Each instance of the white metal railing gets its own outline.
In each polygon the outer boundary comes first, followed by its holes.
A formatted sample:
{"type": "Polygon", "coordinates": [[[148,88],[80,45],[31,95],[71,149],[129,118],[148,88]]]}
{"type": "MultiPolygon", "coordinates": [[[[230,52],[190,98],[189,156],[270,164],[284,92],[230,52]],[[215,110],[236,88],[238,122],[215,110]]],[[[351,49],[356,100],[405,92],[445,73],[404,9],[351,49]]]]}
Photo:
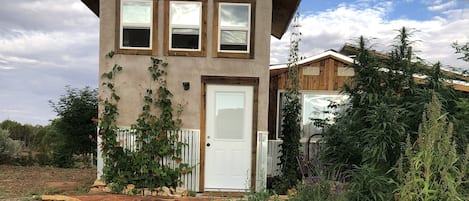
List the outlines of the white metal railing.
{"type": "Polygon", "coordinates": [[[268,140],[268,148],[267,167],[267,175],[270,176],[276,176],[280,174],[280,167],[276,164],[280,163],[280,159],[279,158],[281,154],[280,152],[281,150],[279,146],[282,142],[282,140],[268,140]]]}
{"type": "MultiPolygon", "coordinates": [[[[279,146],[282,142],[282,140],[268,140],[268,149],[267,154],[268,152],[267,161],[267,176],[271,177],[280,175],[280,166],[277,164],[281,163],[279,158],[281,154],[281,150],[279,146]]],[[[310,148],[308,151],[307,144],[307,140],[303,140],[299,142],[301,143],[300,152],[304,155],[305,160],[308,156],[307,151],[311,152],[309,153],[310,157],[317,156],[318,145],[317,143],[319,139],[320,138],[317,138],[310,142],[310,148]]],[[[312,158],[308,159],[311,160],[312,158]]]]}
{"type": "MultiPolygon", "coordinates": [[[[182,182],[182,186],[189,190],[198,191],[199,184],[200,170],[200,130],[190,129],[182,129],[177,131],[178,137],[178,141],[187,144],[187,145],[183,147],[181,155],[182,159],[182,163],[185,163],[192,167],[192,171],[184,175],[180,178],[182,182]]],[[[128,128],[120,128],[117,133],[116,140],[120,143],[121,147],[130,151],[137,151],[136,136],[134,131],[128,128]]],[[[101,144],[101,140],[102,139],[98,138],[98,152],[97,173],[98,179],[102,176],[103,162],[102,153],[99,145],[101,144]]],[[[162,162],[168,164],[172,167],[177,167],[177,162],[170,160],[165,160],[162,162]]]]}

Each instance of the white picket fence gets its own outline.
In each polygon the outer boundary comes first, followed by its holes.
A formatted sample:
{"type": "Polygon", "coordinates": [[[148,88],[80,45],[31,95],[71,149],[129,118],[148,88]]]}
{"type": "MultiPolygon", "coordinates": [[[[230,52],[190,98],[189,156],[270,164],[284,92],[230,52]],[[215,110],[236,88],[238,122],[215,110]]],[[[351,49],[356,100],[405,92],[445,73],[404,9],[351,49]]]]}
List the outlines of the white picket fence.
{"type": "MultiPolygon", "coordinates": [[[[194,191],[199,191],[200,165],[200,130],[190,129],[183,129],[178,132],[179,139],[177,140],[188,145],[183,147],[181,155],[182,159],[182,163],[186,163],[193,168],[191,172],[182,176],[181,180],[184,188],[194,191]]],[[[256,190],[263,190],[266,188],[267,176],[269,169],[267,165],[268,151],[268,132],[264,131],[259,131],[257,134],[257,156],[256,160],[257,164],[256,176],[256,190]]],[[[117,134],[117,141],[120,142],[121,147],[130,151],[137,151],[136,136],[133,131],[127,128],[121,128],[117,134]]],[[[103,164],[103,160],[99,146],[98,147],[98,168],[97,175],[99,179],[102,174],[103,164]]],[[[177,165],[174,161],[169,160],[162,163],[170,163],[170,166],[174,167],[177,165]]],[[[98,144],[101,144],[101,139],[98,137],[98,144]]]]}
{"type": "MultiPolygon", "coordinates": [[[[198,191],[199,187],[200,167],[200,131],[192,129],[184,129],[178,131],[178,141],[187,144],[187,145],[183,147],[181,155],[182,159],[181,163],[185,163],[192,167],[192,171],[184,175],[180,178],[182,182],[182,186],[189,190],[198,191]]],[[[120,128],[117,133],[117,140],[120,144],[123,149],[127,149],[129,151],[137,151],[136,137],[135,133],[128,128],[120,128]]],[[[102,153],[98,145],[98,152],[97,175],[99,179],[102,175],[103,163],[102,153]]],[[[177,167],[177,162],[170,160],[166,160],[162,162],[167,164],[171,167],[177,167]]],[[[98,138],[98,144],[102,143],[101,142],[100,138],[98,138]]]]}

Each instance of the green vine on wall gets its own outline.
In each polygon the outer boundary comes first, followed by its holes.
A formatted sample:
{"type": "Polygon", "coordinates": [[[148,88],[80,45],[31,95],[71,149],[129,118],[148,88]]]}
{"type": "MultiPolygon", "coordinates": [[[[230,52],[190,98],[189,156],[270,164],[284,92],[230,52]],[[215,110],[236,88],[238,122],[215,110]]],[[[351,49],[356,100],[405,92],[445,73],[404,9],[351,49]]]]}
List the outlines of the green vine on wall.
{"type": "MultiPolygon", "coordinates": [[[[120,99],[116,92],[114,82],[117,73],[121,71],[122,67],[116,64],[110,72],[103,74],[103,79],[108,80],[102,83],[110,92],[110,97],[102,102],[104,108],[100,118],[100,134],[103,141],[101,145],[102,147],[105,166],[103,172],[105,181],[110,184],[115,192],[120,192],[128,184],[133,184],[138,188],[148,188],[152,189],[165,186],[170,186],[174,187],[181,183],[179,179],[181,175],[189,173],[191,169],[188,164],[182,163],[181,153],[183,148],[186,144],[178,140],[178,132],[182,123],[180,116],[182,112],[182,106],[178,105],[175,111],[171,99],[173,95],[167,87],[166,77],[167,73],[166,68],[169,64],[162,60],[152,57],[151,60],[151,65],[148,69],[152,82],[143,98],[144,104],[142,107],[142,111],[135,123],[131,127],[131,131],[136,137],[137,149],[133,151],[122,148],[117,139],[118,128],[115,123],[118,115],[118,111],[117,104],[120,99]]],[[[115,53],[111,52],[105,56],[111,59],[115,53]]]]}

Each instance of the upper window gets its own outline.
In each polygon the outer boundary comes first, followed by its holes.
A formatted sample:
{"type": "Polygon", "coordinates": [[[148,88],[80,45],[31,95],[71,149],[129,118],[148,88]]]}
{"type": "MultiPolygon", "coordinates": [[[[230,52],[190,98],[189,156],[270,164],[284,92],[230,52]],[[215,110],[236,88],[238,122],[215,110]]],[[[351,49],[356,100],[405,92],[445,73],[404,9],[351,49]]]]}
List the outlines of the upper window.
{"type": "Polygon", "coordinates": [[[120,40],[119,45],[121,49],[141,49],[150,50],[152,49],[153,15],[153,0],[121,0],[120,9],[120,40]]]}
{"type": "Polygon", "coordinates": [[[194,2],[174,1],[170,1],[170,22],[169,26],[170,46],[170,50],[201,51],[201,41],[202,7],[202,2],[194,2]]]}
{"type": "Polygon", "coordinates": [[[245,3],[219,3],[218,16],[218,52],[245,53],[249,53],[250,46],[251,20],[251,4],[245,3]]]}
{"type": "Polygon", "coordinates": [[[164,43],[164,54],[172,56],[205,56],[206,26],[206,0],[165,0],[164,8],[165,16],[164,22],[165,20],[164,43]]]}

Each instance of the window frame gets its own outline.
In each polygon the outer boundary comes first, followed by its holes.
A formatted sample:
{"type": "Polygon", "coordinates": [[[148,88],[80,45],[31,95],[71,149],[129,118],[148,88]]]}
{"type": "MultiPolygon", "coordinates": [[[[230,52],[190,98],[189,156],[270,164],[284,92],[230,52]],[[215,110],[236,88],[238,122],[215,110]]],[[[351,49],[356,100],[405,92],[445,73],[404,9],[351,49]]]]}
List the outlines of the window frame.
{"type": "Polygon", "coordinates": [[[117,53],[123,54],[146,55],[157,55],[157,41],[158,25],[157,27],[158,19],[158,0],[116,0],[116,22],[115,29],[116,27],[115,36],[115,47],[117,53]],[[147,2],[151,3],[151,16],[152,18],[149,24],[150,26],[149,47],[127,47],[123,46],[123,32],[124,26],[123,19],[122,14],[123,16],[123,6],[124,2],[147,2]]]}
{"type": "Polygon", "coordinates": [[[165,16],[164,23],[164,55],[167,56],[206,56],[206,33],[207,27],[206,23],[207,15],[207,0],[165,0],[164,3],[164,12],[165,16]],[[201,5],[201,11],[200,9],[201,14],[200,19],[201,19],[199,29],[199,49],[195,49],[173,48],[171,47],[172,33],[170,6],[170,2],[176,2],[180,3],[189,2],[199,2],[201,5]]]}
{"type": "MultiPolygon", "coordinates": [[[[230,58],[236,58],[253,59],[254,57],[255,26],[256,6],[256,0],[215,0],[214,9],[214,14],[213,39],[214,37],[212,50],[213,52],[213,57],[230,58]],[[227,50],[221,50],[221,32],[223,29],[220,22],[221,18],[220,15],[221,9],[221,5],[249,5],[249,18],[248,20],[249,24],[247,28],[248,30],[247,37],[247,51],[227,50]]],[[[235,30],[242,30],[234,27],[229,28],[235,28],[235,30]]]]}
{"type": "MultiPolygon", "coordinates": [[[[305,112],[304,103],[305,95],[307,94],[320,95],[341,96],[349,96],[345,94],[341,94],[340,91],[317,90],[316,90],[301,90],[299,91],[300,97],[301,109],[300,113],[301,117],[301,124],[300,122],[302,132],[301,136],[303,139],[304,135],[309,136],[309,134],[302,133],[304,132],[304,121],[305,112]]],[[[276,128],[275,139],[280,139],[281,136],[282,124],[281,110],[282,108],[281,104],[282,98],[286,92],[286,90],[278,90],[277,93],[277,104],[276,111],[277,109],[276,118],[276,128]]]]}

